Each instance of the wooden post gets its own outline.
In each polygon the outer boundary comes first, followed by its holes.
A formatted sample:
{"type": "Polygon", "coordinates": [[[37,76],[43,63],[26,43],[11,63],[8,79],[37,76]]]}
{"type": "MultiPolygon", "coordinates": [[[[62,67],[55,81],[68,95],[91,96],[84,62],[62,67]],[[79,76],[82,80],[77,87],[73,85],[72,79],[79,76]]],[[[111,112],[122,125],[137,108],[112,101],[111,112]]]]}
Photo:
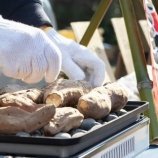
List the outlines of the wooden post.
{"type": "Polygon", "coordinates": [[[120,0],[120,4],[124,18],[128,36],[130,46],[132,55],[133,62],[137,80],[138,88],[140,94],[141,100],[148,101],[149,103],[149,111],[148,109],[145,113],[150,119],[151,120],[150,125],[151,134],[150,136],[151,140],[152,140],[158,137],[158,118],[157,120],[155,105],[154,98],[152,90],[152,83],[149,78],[147,71],[145,58],[143,50],[140,36],[138,26],[136,20],[136,19],[132,5],[131,0],[120,0]]]}

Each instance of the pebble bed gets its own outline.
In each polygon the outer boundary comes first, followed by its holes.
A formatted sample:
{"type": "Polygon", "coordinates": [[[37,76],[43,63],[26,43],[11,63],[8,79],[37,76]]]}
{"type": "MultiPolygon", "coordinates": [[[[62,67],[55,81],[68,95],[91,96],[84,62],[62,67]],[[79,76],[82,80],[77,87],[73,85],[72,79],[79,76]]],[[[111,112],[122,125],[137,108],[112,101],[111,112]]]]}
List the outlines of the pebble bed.
{"type": "MultiPolygon", "coordinates": [[[[64,139],[68,139],[80,137],[86,134],[87,133],[99,128],[113,120],[116,119],[125,114],[129,112],[124,109],[119,110],[121,111],[115,113],[111,113],[105,117],[99,120],[95,120],[91,118],[87,118],[83,120],[79,128],[71,130],[68,132],[67,133],[63,132],[57,134],[51,137],[53,138],[64,139]]],[[[42,128],[38,130],[37,130],[30,134],[25,132],[20,132],[16,134],[16,136],[21,137],[36,137],[45,136],[42,128]]],[[[24,155],[19,156],[13,155],[15,156],[7,155],[0,155],[0,158],[31,158],[33,157],[24,156],[24,155]]]]}
{"type": "MultiPolygon", "coordinates": [[[[87,118],[83,120],[79,128],[68,131],[70,132],[64,133],[66,132],[61,132],[51,137],[62,139],[66,139],[70,138],[71,140],[71,138],[80,137],[87,133],[88,132],[89,132],[101,127],[102,126],[115,119],[116,119],[121,116],[127,113],[127,111],[123,109],[119,110],[121,111],[115,113],[111,113],[105,117],[99,120],[97,120],[97,121],[91,118],[87,118]]],[[[37,137],[44,136],[43,130],[41,128],[40,130],[36,130],[36,131],[30,134],[25,132],[20,132],[16,134],[16,136],[27,137],[34,136],[32,137],[36,136],[37,137]]]]}

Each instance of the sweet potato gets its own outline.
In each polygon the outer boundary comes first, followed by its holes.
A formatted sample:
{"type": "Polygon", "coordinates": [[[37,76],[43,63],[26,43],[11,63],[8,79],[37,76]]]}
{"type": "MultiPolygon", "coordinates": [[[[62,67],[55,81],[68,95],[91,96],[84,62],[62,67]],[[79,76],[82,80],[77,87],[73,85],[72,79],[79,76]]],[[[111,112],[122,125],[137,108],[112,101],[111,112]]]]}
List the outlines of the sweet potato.
{"type": "Polygon", "coordinates": [[[49,123],[49,122],[54,116],[56,108],[52,105],[43,105],[42,107],[35,111],[31,113],[25,111],[17,107],[1,107],[0,110],[0,133],[3,134],[15,134],[19,132],[25,132],[30,133],[40,128],[49,123]]]}
{"type": "Polygon", "coordinates": [[[128,99],[128,95],[126,91],[116,83],[109,83],[107,85],[95,88],[88,93],[79,98],[79,103],[78,101],[77,109],[83,114],[85,118],[89,118],[100,119],[106,116],[111,112],[114,112],[119,110],[125,106],[128,99]]]}
{"type": "Polygon", "coordinates": [[[84,81],[79,81],[63,79],[59,79],[55,81],[47,86],[43,88],[44,92],[44,103],[52,104],[56,106],[54,107],[65,107],[67,106],[72,107],[76,107],[77,103],[78,103],[78,99],[83,95],[88,93],[92,88],[92,87],[88,82],[84,81]]]}
{"type": "Polygon", "coordinates": [[[41,104],[43,103],[43,92],[41,90],[35,89],[26,89],[28,90],[23,90],[11,93],[9,93],[9,92],[2,95],[0,95],[0,107],[11,106],[18,107],[26,111],[30,112],[34,111],[42,106],[41,104]]]}
{"type": "Polygon", "coordinates": [[[72,129],[77,128],[81,125],[82,122],[84,117],[83,116],[77,109],[70,107],[63,107],[61,108],[56,108],[56,112],[54,116],[49,123],[50,124],[45,125],[44,128],[44,134],[47,135],[54,135],[60,132],[67,132],[72,129]]]}
{"type": "Polygon", "coordinates": [[[111,105],[112,103],[111,112],[116,112],[123,108],[126,104],[128,100],[128,92],[118,83],[114,82],[112,83],[107,83],[105,86],[105,88],[108,90],[108,94],[111,99],[111,105]]]}

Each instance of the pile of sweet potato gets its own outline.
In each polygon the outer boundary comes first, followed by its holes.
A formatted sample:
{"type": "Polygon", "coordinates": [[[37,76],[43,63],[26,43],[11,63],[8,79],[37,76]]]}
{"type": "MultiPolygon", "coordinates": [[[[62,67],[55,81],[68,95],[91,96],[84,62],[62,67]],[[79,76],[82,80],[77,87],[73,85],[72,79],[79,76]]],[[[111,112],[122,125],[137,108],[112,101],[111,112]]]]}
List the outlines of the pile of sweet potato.
{"type": "Polygon", "coordinates": [[[7,86],[1,89],[0,90],[0,133],[7,134],[15,134],[19,132],[26,132],[30,133],[38,129],[43,128],[45,135],[53,135],[60,132],[67,132],[72,129],[76,128],[80,126],[84,118],[89,118],[100,119],[106,116],[111,112],[116,112],[123,108],[126,104],[128,99],[128,95],[126,91],[116,83],[108,83],[105,85],[100,87],[94,88],[88,83],[84,81],[78,81],[66,79],[58,79],[50,84],[44,87],[40,88],[29,88],[17,86],[7,86]]]}

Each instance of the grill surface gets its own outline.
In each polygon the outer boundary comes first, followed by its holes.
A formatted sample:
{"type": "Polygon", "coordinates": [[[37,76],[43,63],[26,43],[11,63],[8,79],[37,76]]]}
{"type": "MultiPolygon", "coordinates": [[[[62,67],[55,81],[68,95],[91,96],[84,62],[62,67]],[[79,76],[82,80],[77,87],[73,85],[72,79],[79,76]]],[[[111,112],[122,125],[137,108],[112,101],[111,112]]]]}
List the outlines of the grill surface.
{"type": "MultiPolygon", "coordinates": [[[[80,152],[87,149],[92,146],[99,143],[103,140],[108,139],[117,133],[124,130],[129,127],[136,122],[138,122],[142,120],[141,115],[140,114],[144,112],[144,111],[148,109],[148,102],[129,101],[125,107],[125,110],[129,111],[128,112],[128,113],[121,116],[117,119],[113,120],[110,122],[93,131],[88,132],[84,135],[80,137],[74,138],[62,139],[50,137],[23,137],[11,136],[1,135],[0,138],[0,151],[1,153],[14,154],[34,155],[38,155],[58,157],[69,157],[75,155],[80,152]]],[[[122,148],[127,148],[126,152],[133,152],[134,148],[134,139],[133,137],[114,148],[108,151],[106,157],[111,156],[110,153],[115,154],[115,152],[118,152],[125,155],[128,153],[121,153],[122,148]]]]}

